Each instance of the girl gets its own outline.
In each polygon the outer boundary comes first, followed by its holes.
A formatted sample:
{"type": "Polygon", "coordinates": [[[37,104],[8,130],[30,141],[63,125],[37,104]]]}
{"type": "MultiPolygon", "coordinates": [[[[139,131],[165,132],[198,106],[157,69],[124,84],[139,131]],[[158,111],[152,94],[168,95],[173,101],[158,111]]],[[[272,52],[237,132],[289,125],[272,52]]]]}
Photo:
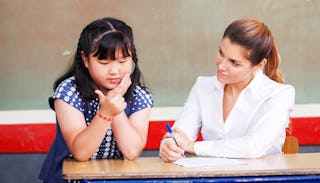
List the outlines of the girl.
{"type": "Polygon", "coordinates": [[[257,20],[251,19],[241,19],[235,21],[229,25],[225,31],[216,56],[217,71],[216,76],[210,77],[199,77],[193,87],[190,93],[182,112],[174,124],[174,135],[178,142],[178,147],[167,133],[165,135],[160,147],[160,157],[165,161],[175,161],[182,157],[182,153],[186,152],[202,156],[210,156],[232,158],[256,158],[273,153],[281,153],[281,148],[285,139],[285,130],[289,121],[289,114],[294,105],[295,91],[292,86],[283,84],[283,80],[282,75],[277,71],[280,61],[279,54],[276,48],[271,32],[265,24],[257,20]],[[194,142],[201,130],[203,141],[194,142]]]}
{"type": "Polygon", "coordinates": [[[56,112],[57,125],[56,132],[56,136],[44,162],[39,178],[49,183],[67,182],[62,179],[62,163],[65,158],[74,158],[79,161],[85,161],[90,159],[111,158],[125,158],[129,160],[136,159],[144,149],[146,143],[150,110],[154,103],[151,95],[140,81],[140,71],[138,65],[138,61],[131,28],[122,21],[112,18],[104,18],[95,21],[86,26],[81,33],[78,44],[73,63],[69,70],[54,83],[54,92],[49,98],[50,107],[56,112]]]}

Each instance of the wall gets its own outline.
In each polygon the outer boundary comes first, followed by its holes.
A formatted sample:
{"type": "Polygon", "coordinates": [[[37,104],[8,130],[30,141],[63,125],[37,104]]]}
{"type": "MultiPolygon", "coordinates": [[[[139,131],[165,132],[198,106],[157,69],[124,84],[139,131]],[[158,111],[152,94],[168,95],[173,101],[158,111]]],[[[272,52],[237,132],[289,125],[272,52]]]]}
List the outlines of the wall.
{"type": "Polygon", "coordinates": [[[282,57],[282,64],[280,68],[286,76],[286,81],[296,87],[296,103],[319,103],[320,99],[318,70],[320,70],[320,55],[318,43],[320,42],[320,1],[304,0],[288,0],[278,1],[274,0],[260,1],[242,0],[238,1],[228,0],[124,0],[95,0],[91,1],[81,0],[58,1],[54,0],[44,1],[31,0],[27,1],[17,0],[12,1],[2,0],[0,4],[0,36],[1,40],[0,49],[1,63],[0,72],[0,110],[35,109],[48,109],[47,98],[51,94],[53,81],[64,72],[71,61],[80,32],[85,25],[97,18],[107,16],[119,17],[133,27],[141,67],[146,83],[153,93],[157,106],[182,106],[194,81],[198,75],[215,75],[215,54],[223,31],[230,22],[236,19],[246,17],[258,18],[264,21],[272,30],[282,57]]]}
{"type": "MultiPolygon", "coordinates": [[[[213,75],[216,71],[214,62],[215,54],[225,27],[233,20],[246,17],[257,18],[265,22],[273,32],[275,38],[282,57],[282,64],[280,68],[286,76],[286,82],[292,84],[296,89],[296,100],[297,104],[320,103],[319,81],[320,57],[319,47],[320,37],[320,1],[314,0],[259,0],[255,1],[249,0],[133,0],[49,0],[45,1],[33,0],[0,0],[0,11],[0,111],[17,110],[48,109],[47,98],[51,94],[53,81],[65,71],[72,58],[79,35],[83,27],[94,19],[107,16],[117,17],[127,22],[133,28],[141,67],[146,83],[152,91],[157,107],[176,106],[182,106],[194,81],[198,75],[213,75]]],[[[0,171],[0,182],[40,182],[37,178],[39,170],[45,154],[41,153],[37,154],[0,154],[0,163],[6,171],[0,171]]],[[[319,151],[319,146],[313,147],[302,147],[301,152],[319,151]]],[[[157,155],[156,151],[150,155],[157,155]]]]}

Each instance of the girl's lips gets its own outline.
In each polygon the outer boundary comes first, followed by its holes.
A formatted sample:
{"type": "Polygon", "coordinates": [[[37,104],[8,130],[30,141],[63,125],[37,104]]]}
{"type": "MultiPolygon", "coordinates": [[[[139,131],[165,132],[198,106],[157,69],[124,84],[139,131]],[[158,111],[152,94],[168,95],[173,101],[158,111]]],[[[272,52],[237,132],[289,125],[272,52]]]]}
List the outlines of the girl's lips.
{"type": "Polygon", "coordinates": [[[116,84],[120,83],[120,79],[118,78],[111,78],[107,79],[110,83],[115,84],[116,84]]]}

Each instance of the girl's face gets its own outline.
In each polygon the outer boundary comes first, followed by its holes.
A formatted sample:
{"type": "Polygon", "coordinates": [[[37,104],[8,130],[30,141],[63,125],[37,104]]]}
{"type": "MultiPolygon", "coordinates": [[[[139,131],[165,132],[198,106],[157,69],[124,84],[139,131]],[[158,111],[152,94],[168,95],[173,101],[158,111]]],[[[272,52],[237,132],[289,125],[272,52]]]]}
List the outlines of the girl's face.
{"type": "Polygon", "coordinates": [[[221,82],[225,84],[232,84],[245,86],[250,82],[253,77],[255,72],[260,68],[260,65],[252,66],[251,62],[247,58],[249,51],[239,45],[232,43],[229,38],[223,38],[220,45],[216,56],[217,74],[217,79],[221,82]]]}
{"type": "Polygon", "coordinates": [[[110,90],[113,89],[120,84],[121,81],[125,74],[129,73],[130,74],[132,67],[132,61],[133,63],[132,57],[125,57],[124,59],[122,52],[118,50],[117,52],[116,50],[116,60],[107,60],[109,59],[98,60],[98,57],[94,57],[93,54],[95,53],[90,53],[89,58],[81,56],[84,62],[84,63],[97,87],[105,93],[110,90]]]}

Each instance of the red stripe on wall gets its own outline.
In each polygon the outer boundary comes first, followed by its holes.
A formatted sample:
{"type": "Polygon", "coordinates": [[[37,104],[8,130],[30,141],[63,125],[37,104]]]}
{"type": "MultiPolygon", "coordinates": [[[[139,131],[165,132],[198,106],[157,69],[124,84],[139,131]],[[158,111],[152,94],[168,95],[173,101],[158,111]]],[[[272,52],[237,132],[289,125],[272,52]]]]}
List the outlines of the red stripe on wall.
{"type": "MultiPolygon", "coordinates": [[[[53,122],[48,124],[20,124],[0,125],[0,153],[44,153],[48,151],[55,135],[56,126],[53,122]]],[[[297,137],[300,145],[320,145],[320,117],[311,117],[307,118],[292,118],[292,135],[297,137]]],[[[148,140],[145,149],[148,150],[156,150],[158,149],[163,135],[167,132],[165,126],[166,121],[153,121],[149,123],[148,140]]],[[[170,125],[172,125],[174,121],[169,121],[170,125]]],[[[200,136],[198,140],[202,140],[200,136]]]]}
{"type": "Polygon", "coordinates": [[[55,135],[55,124],[14,124],[12,125],[0,125],[0,153],[19,153],[40,152],[47,152],[50,146],[55,135]]]}
{"type": "Polygon", "coordinates": [[[167,122],[162,121],[152,121],[154,122],[150,122],[149,125],[148,133],[147,142],[145,149],[153,150],[157,150],[159,148],[160,142],[164,134],[167,132],[165,127],[165,123],[168,122],[171,126],[172,125],[174,121],[165,121],[167,122]]]}
{"type": "Polygon", "coordinates": [[[305,117],[303,118],[292,118],[292,135],[297,137],[300,145],[320,145],[320,117],[305,117]]]}

